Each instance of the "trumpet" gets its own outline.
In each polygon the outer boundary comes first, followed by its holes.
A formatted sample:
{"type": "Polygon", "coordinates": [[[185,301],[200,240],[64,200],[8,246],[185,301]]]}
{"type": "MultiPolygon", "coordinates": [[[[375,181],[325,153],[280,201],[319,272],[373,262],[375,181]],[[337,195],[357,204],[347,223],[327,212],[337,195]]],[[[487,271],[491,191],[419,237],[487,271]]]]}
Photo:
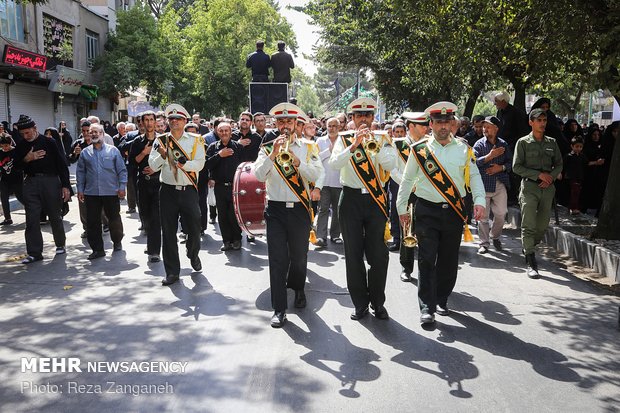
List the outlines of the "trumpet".
{"type": "Polygon", "coordinates": [[[365,138],[363,143],[363,147],[366,153],[370,155],[377,155],[381,149],[381,145],[383,141],[388,135],[386,131],[376,130],[370,133],[370,136],[365,138]]]}
{"type": "Polygon", "coordinates": [[[410,220],[410,224],[408,227],[403,229],[403,237],[402,242],[405,247],[409,248],[413,248],[417,246],[418,242],[417,238],[414,232],[415,229],[413,211],[413,204],[409,204],[407,210],[410,220]]]}
{"type": "Polygon", "coordinates": [[[276,157],[276,162],[282,167],[290,167],[292,164],[292,157],[289,148],[290,138],[288,133],[285,133],[287,140],[284,146],[281,147],[276,157]]]}

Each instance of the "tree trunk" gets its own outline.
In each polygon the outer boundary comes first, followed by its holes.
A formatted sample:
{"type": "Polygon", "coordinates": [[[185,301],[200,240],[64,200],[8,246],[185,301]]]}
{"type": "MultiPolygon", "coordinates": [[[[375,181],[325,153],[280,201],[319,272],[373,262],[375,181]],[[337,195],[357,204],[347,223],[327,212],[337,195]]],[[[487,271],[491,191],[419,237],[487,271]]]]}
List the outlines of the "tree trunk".
{"type": "Polygon", "coordinates": [[[466,102],[464,110],[463,115],[471,119],[476,102],[479,96],[481,91],[479,89],[477,90],[473,90],[470,94],[466,102]]]}
{"type": "Polygon", "coordinates": [[[526,113],[527,113],[525,104],[525,100],[526,94],[525,86],[522,82],[513,81],[512,83],[515,90],[515,96],[513,106],[521,110],[526,113]]]}
{"type": "MultiPolygon", "coordinates": [[[[620,211],[620,187],[616,181],[616,177],[620,176],[620,143],[617,138],[615,143],[610,168],[609,176],[605,193],[602,204],[597,226],[593,234],[593,238],[599,238],[611,240],[620,240],[620,214],[617,212],[620,211]]],[[[618,97],[615,98],[619,102],[618,97]]]]}

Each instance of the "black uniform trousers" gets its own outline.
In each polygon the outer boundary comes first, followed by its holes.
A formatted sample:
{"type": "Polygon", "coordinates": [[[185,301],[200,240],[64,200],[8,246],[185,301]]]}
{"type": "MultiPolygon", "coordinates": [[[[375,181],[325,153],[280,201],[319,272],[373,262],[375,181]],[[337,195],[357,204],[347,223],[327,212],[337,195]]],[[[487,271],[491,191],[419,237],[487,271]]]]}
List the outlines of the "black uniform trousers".
{"type": "MultiPolygon", "coordinates": [[[[413,272],[414,262],[414,252],[416,248],[405,247],[401,242],[400,249],[400,262],[403,272],[410,274],[413,272]]],[[[408,204],[412,204],[415,209],[417,199],[418,199],[416,195],[412,192],[409,197],[408,204]]],[[[401,241],[404,239],[403,229],[401,227],[401,241]]],[[[414,229],[414,235],[415,233],[415,218],[412,224],[414,229]]]]}
{"type": "Polygon", "coordinates": [[[114,244],[121,241],[123,237],[123,227],[120,215],[120,201],[117,195],[107,196],[95,196],[85,195],[85,202],[87,229],[86,228],[88,242],[93,251],[103,251],[104,247],[102,235],[102,210],[108,219],[108,224],[110,232],[110,237],[114,244]]]}
{"type": "Polygon", "coordinates": [[[223,243],[231,243],[235,241],[241,241],[241,230],[239,226],[235,215],[233,202],[232,189],[233,188],[232,183],[216,183],[214,189],[216,199],[216,203],[219,225],[223,243]]]}
{"type": "Polygon", "coordinates": [[[162,236],[161,232],[160,209],[160,201],[159,197],[160,181],[158,175],[152,175],[147,181],[146,176],[139,176],[137,183],[138,204],[143,221],[142,224],[147,236],[147,253],[150,255],[159,255],[161,250],[162,236]]]}
{"type": "Polygon", "coordinates": [[[419,270],[418,295],[420,309],[426,309],[431,314],[435,313],[437,304],[445,306],[450,295],[455,285],[457,277],[459,251],[463,229],[463,221],[453,209],[446,203],[433,203],[419,197],[415,206],[416,233],[418,241],[418,266],[419,270]]]}
{"type": "Polygon", "coordinates": [[[347,286],[353,303],[356,309],[366,308],[370,302],[375,309],[385,303],[385,288],[389,258],[389,253],[384,238],[386,220],[385,216],[370,194],[363,194],[360,189],[354,189],[347,187],[343,187],[340,200],[339,209],[340,224],[344,240],[347,286]],[[370,267],[367,271],[364,259],[364,255],[370,267]]]}
{"type": "Polygon", "coordinates": [[[393,179],[389,179],[389,180],[386,186],[389,192],[390,202],[390,231],[392,236],[397,243],[401,240],[400,235],[400,222],[396,207],[396,202],[399,186],[393,179]]]}
{"type": "Polygon", "coordinates": [[[309,236],[311,225],[309,214],[305,207],[299,202],[295,202],[293,208],[287,208],[287,202],[268,201],[265,213],[267,237],[272,308],[277,312],[287,310],[287,287],[296,290],[303,290],[305,285],[307,268],[307,257],[309,246],[309,236]]]}
{"type": "Polygon", "coordinates": [[[136,172],[133,166],[129,165],[126,165],[128,175],[127,186],[127,203],[128,209],[136,209],[137,204],[136,201],[137,197],[136,190],[136,172]]]}
{"type": "Polygon", "coordinates": [[[43,239],[40,227],[40,219],[42,211],[48,215],[50,224],[52,231],[55,244],[58,247],[65,247],[66,237],[61,215],[62,197],[62,191],[60,179],[56,175],[36,174],[37,175],[25,177],[23,188],[23,199],[26,215],[26,224],[25,237],[28,256],[29,255],[36,257],[42,256],[43,246],[43,239]]]}
{"type": "Polygon", "coordinates": [[[14,171],[11,175],[4,175],[0,181],[0,195],[4,218],[6,220],[11,220],[11,214],[9,196],[13,193],[19,202],[23,204],[24,203],[22,194],[23,190],[23,172],[14,171]]]}
{"type": "Polygon", "coordinates": [[[185,190],[177,190],[174,186],[162,183],[160,189],[160,216],[162,231],[162,247],[164,266],[167,276],[180,275],[180,263],[178,249],[177,233],[180,217],[183,223],[182,226],[184,231],[187,235],[186,247],[187,253],[187,257],[191,259],[198,256],[200,249],[200,209],[198,203],[198,194],[195,188],[191,185],[180,187],[185,190]]]}

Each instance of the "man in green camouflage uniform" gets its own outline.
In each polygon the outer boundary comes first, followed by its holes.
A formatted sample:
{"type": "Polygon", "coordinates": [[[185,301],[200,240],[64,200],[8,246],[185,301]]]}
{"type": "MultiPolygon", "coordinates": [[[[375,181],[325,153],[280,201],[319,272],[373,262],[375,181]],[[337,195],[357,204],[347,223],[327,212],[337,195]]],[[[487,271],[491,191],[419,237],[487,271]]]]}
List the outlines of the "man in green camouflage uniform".
{"type": "Polygon", "coordinates": [[[539,278],[538,268],[535,256],[535,245],[541,241],[548,226],[555,193],[554,181],[558,178],[562,171],[562,157],[556,140],[544,135],[547,120],[545,112],[540,109],[533,109],[529,115],[529,124],[533,130],[530,134],[519,139],[516,144],[515,153],[513,161],[513,171],[522,177],[519,199],[522,220],[521,225],[522,246],[526,259],[528,278],[539,278]]]}

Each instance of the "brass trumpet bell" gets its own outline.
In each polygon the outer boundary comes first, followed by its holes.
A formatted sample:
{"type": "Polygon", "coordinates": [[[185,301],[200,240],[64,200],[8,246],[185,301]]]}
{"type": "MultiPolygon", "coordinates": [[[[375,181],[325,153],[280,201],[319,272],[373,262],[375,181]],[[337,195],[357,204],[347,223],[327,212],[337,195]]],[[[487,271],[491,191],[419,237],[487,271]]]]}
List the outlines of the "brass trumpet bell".
{"type": "Polygon", "coordinates": [[[406,228],[404,228],[403,232],[403,237],[402,242],[405,247],[409,248],[413,248],[418,245],[418,241],[416,236],[414,233],[414,226],[413,207],[410,203],[407,210],[410,220],[410,225],[406,228]]]}
{"type": "Polygon", "coordinates": [[[280,148],[279,152],[276,156],[276,162],[282,167],[290,167],[292,163],[292,157],[289,150],[289,140],[287,140],[284,146],[280,148]]]}

